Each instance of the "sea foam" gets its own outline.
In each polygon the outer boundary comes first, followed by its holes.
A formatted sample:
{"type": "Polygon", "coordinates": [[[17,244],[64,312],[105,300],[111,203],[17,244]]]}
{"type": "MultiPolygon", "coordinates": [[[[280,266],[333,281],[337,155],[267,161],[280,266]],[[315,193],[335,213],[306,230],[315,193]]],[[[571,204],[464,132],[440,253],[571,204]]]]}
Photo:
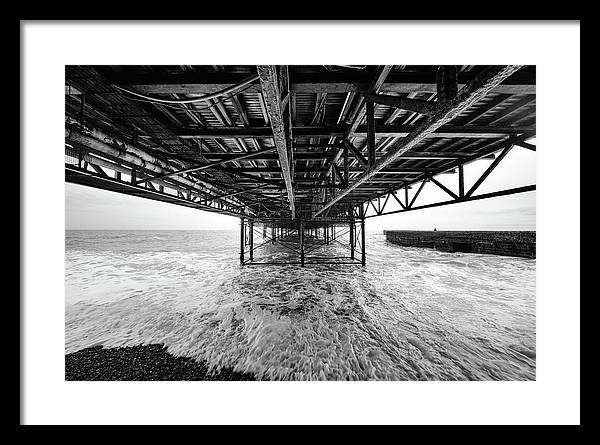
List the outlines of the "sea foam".
{"type": "MultiPolygon", "coordinates": [[[[238,266],[236,259],[237,241],[231,232],[160,232],[66,232],[66,353],[97,345],[112,347],[159,343],[165,345],[171,354],[203,360],[214,370],[224,367],[255,374],[259,379],[286,380],[526,380],[535,379],[535,260],[472,254],[454,254],[427,249],[405,248],[389,244],[380,234],[368,234],[368,266],[341,265],[238,266]]],[[[271,259],[281,254],[281,248],[266,243],[261,254],[271,259]]],[[[345,252],[343,245],[328,246],[329,253],[337,255],[345,252]]]]}

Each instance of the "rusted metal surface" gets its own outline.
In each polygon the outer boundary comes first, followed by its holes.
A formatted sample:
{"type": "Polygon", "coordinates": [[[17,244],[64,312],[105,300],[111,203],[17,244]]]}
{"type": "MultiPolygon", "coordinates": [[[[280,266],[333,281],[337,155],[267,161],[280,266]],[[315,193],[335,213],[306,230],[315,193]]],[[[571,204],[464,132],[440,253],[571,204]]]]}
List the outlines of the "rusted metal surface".
{"type": "Polygon", "coordinates": [[[403,139],[366,172],[357,178],[344,190],[319,210],[316,215],[320,214],[356,188],[367,181],[374,175],[391,163],[404,153],[421,143],[423,139],[443,125],[449,122],[478,101],[509,76],[517,71],[521,66],[492,67],[464,89],[458,97],[441,103],[439,109],[424,122],[403,139]]]}
{"type": "MultiPolygon", "coordinates": [[[[403,212],[425,207],[415,202],[424,185],[429,182],[447,190],[450,200],[428,205],[440,205],[484,198],[476,194],[480,185],[514,145],[533,151],[537,147],[527,140],[535,136],[535,66],[470,66],[468,70],[453,66],[382,65],[353,68],[332,65],[276,66],[225,65],[221,66],[106,66],[66,66],[65,173],[68,181],[244,218],[246,227],[263,223],[277,230],[303,224],[308,232],[334,224],[348,227],[351,221],[360,225],[361,219],[389,213],[389,202],[399,203],[403,212]],[[476,159],[494,158],[494,162],[469,190],[465,190],[463,166],[476,159]],[[435,176],[454,171],[458,172],[458,193],[446,188],[435,176]],[[409,201],[408,188],[413,186],[418,190],[409,201]]],[[[532,190],[533,185],[485,194],[489,197],[532,190]]],[[[352,229],[352,251],[360,246],[359,230],[352,229]]]]}

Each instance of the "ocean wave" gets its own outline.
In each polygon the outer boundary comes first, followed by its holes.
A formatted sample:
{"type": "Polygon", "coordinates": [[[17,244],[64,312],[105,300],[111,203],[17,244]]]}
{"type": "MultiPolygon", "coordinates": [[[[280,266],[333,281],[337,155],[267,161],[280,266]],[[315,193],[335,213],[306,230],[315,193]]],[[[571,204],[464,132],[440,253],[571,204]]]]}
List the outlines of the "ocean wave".
{"type": "MultiPolygon", "coordinates": [[[[88,250],[76,245],[66,251],[66,353],[97,345],[109,347],[163,343],[172,354],[204,360],[213,369],[229,368],[273,380],[526,380],[535,379],[535,260],[438,252],[433,250],[404,248],[387,244],[381,236],[369,235],[367,266],[332,265],[239,267],[232,244],[230,234],[224,232],[207,238],[205,234],[160,233],[169,248],[136,252],[131,244],[111,250],[100,247],[101,238],[88,250]],[[190,242],[199,248],[195,252],[189,248],[190,242]]],[[[277,247],[267,246],[266,256],[278,256],[277,247]]],[[[343,247],[329,246],[333,254],[343,247]]],[[[126,239],[112,234],[113,239],[126,239]]]]}

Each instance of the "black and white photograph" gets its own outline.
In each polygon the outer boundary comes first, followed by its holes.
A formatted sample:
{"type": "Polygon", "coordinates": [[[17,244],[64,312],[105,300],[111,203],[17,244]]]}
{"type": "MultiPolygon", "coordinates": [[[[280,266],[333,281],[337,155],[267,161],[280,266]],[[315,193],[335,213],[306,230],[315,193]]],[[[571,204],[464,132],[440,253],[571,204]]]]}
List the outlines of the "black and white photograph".
{"type": "Polygon", "coordinates": [[[77,380],[198,379],[327,380],[535,380],[535,153],[536,115],[535,66],[289,65],[226,66],[69,66],[65,67],[66,295],[65,320],[66,378],[77,380]],[[470,202],[460,213],[443,210],[407,221],[404,213],[470,202]],[[171,217],[174,205],[188,210],[171,217]],[[167,224],[190,226],[171,231],[167,224]]]}
{"type": "MultiPolygon", "coordinates": [[[[169,397],[170,388],[205,393],[205,389],[264,393],[264,401],[286,388],[315,395],[334,384],[349,397],[367,392],[366,382],[380,382],[399,396],[410,383],[410,398],[449,384],[477,393],[479,385],[549,385],[539,345],[548,322],[545,262],[549,247],[538,246],[538,231],[552,220],[540,218],[538,177],[568,178],[579,154],[578,113],[576,145],[561,148],[577,157],[563,158],[563,173],[543,170],[540,160],[551,136],[538,131],[539,117],[555,112],[558,105],[537,88],[546,67],[534,57],[465,51],[455,55],[436,52],[421,60],[401,50],[368,57],[346,48],[344,58],[324,50],[315,55],[235,53],[226,58],[197,54],[189,58],[156,44],[168,57],[94,57],[93,45],[82,57],[61,57],[62,83],[54,85],[53,98],[60,98],[51,120],[64,120],[64,139],[45,143],[46,171],[58,178],[57,197],[64,209],[54,232],[60,255],[53,258],[53,281],[62,288],[47,295],[63,342],[46,350],[58,364],[51,373],[65,388],[115,392],[154,388],[169,397]]],[[[578,234],[554,229],[552,243],[577,252],[577,258],[562,256],[578,274],[578,234]]],[[[566,302],[579,305],[579,275],[566,302]]],[[[188,25],[190,32],[202,32],[202,24],[188,25]]],[[[568,217],[578,224],[578,209],[568,217]]],[[[54,125],[53,139],[63,131],[54,125]]],[[[570,92],[579,102],[578,87],[570,92]]]]}

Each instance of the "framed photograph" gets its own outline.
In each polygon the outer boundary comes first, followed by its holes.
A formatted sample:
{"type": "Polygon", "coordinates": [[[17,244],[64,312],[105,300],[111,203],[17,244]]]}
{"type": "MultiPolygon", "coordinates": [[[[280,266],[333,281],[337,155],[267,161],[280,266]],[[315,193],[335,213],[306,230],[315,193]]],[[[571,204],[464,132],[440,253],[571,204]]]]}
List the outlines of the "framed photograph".
{"type": "Polygon", "coordinates": [[[564,168],[579,178],[579,22],[562,24],[370,23],[76,23],[55,24],[24,22],[24,77],[27,267],[25,369],[27,419],[69,422],[156,423],[159,415],[166,423],[545,423],[579,423],[579,348],[558,358],[550,345],[557,335],[579,342],[579,242],[568,242],[554,231],[579,234],[578,189],[563,201],[555,180],[564,168]],[[555,126],[553,83],[557,76],[572,87],[560,104],[575,112],[555,126]],[[256,401],[267,417],[225,403],[233,397],[256,401]],[[178,408],[149,415],[148,396],[178,408]],[[65,406],[50,412],[43,399],[60,392],[65,406]],[[128,400],[113,410],[101,408],[108,394],[128,400]],[[560,384],[555,403],[549,406],[543,389],[560,384]],[[554,301],[561,289],[570,289],[569,308],[554,301]],[[426,38],[414,48],[405,39],[417,30],[426,38]],[[557,164],[553,153],[564,152],[569,141],[569,158],[557,164]],[[191,41],[204,42],[203,50],[190,53],[191,41]],[[561,203],[563,220],[554,217],[556,200],[561,203]],[[193,399],[201,394],[208,404],[199,408],[193,399]],[[255,44],[270,35],[270,48],[255,44]],[[285,398],[289,413],[276,412],[285,398]],[[557,328],[557,314],[570,330],[557,328]],[[405,43],[390,52],[392,41],[405,43]],[[553,250],[562,249],[560,262],[553,250]]]}

